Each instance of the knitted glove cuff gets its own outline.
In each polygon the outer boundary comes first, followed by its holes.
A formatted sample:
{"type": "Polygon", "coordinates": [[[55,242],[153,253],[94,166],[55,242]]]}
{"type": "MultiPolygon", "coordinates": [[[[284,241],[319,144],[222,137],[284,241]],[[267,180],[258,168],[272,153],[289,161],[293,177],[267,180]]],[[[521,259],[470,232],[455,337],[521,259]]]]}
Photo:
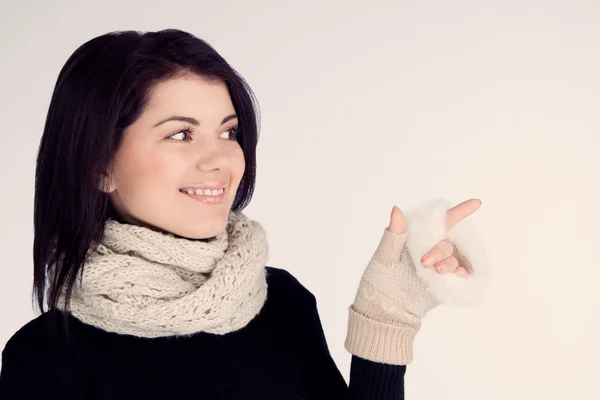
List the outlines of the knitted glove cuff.
{"type": "Polygon", "coordinates": [[[421,321],[417,319],[415,326],[403,325],[391,325],[366,317],[358,312],[351,305],[349,309],[348,328],[345,343],[345,348],[351,353],[365,359],[376,362],[398,365],[406,365],[413,361],[413,340],[419,329],[421,321]]]}

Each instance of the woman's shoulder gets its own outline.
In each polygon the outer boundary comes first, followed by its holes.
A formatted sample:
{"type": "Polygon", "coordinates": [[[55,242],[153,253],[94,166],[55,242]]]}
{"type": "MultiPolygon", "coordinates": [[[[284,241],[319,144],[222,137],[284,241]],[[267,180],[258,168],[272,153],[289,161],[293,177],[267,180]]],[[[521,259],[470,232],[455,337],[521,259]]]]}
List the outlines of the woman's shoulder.
{"type": "Polygon", "coordinates": [[[271,266],[266,266],[267,274],[267,281],[269,288],[269,292],[276,292],[276,294],[304,301],[314,301],[314,294],[296,277],[291,273],[284,269],[271,266]]]}
{"type": "Polygon", "coordinates": [[[61,344],[57,337],[54,333],[52,324],[56,316],[49,312],[45,312],[40,315],[30,320],[20,327],[9,339],[5,345],[2,353],[3,355],[24,352],[41,355],[53,351],[59,351],[61,344]]]}
{"type": "Polygon", "coordinates": [[[0,397],[15,398],[30,398],[29,394],[40,392],[70,393],[75,392],[85,365],[84,360],[75,352],[70,351],[69,347],[51,328],[52,316],[48,311],[28,321],[22,326],[9,338],[2,351],[2,363],[0,373],[0,397]],[[31,376],[35,376],[36,383],[31,387],[31,376]]]}
{"type": "Polygon", "coordinates": [[[74,352],[69,351],[68,346],[55,335],[51,329],[52,313],[46,312],[27,322],[10,337],[2,352],[2,363],[0,373],[0,398],[36,398],[52,392],[58,398],[86,398],[79,395],[82,388],[83,376],[86,369],[84,359],[74,352]],[[36,382],[31,382],[33,377],[36,382]]]}
{"type": "Polygon", "coordinates": [[[42,344],[48,340],[47,329],[47,319],[48,321],[47,313],[44,313],[30,320],[23,325],[11,336],[6,344],[5,349],[10,349],[16,347],[21,347],[22,343],[37,345],[42,344]]]}
{"type": "Polygon", "coordinates": [[[290,272],[284,269],[268,266],[267,271],[268,294],[267,299],[268,309],[275,312],[278,316],[278,320],[294,320],[294,323],[304,323],[312,320],[316,307],[316,299],[312,292],[295,276],[290,272]]]}

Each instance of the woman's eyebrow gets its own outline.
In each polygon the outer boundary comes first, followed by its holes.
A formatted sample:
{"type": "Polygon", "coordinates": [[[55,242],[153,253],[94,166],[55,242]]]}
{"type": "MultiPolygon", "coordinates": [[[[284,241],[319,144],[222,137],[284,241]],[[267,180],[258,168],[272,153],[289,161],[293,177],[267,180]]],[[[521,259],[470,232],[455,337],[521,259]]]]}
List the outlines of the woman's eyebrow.
{"type": "MultiPolygon", "coordinates": [[[[169,121],[179,121],[186,122],[195,126],[199,126],[199,122],[195,118],[182,116],[172,116],[159,122],[152,126],[156,127],[160,125],[169,121]]],[[[221,125],[225,124],[227,122],[232,119],[239,117],[235,114],[235,113],[226,117],[222,120],[221,125]]]]}

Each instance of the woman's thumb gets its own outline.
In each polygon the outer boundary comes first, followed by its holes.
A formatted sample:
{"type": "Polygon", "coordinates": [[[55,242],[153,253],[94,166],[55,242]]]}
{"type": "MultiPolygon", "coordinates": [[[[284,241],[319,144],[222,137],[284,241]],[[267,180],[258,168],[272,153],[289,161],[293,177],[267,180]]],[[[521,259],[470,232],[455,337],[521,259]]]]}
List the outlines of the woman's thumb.
{"type": "Polygon", "coordinates": [[[401,234],[405,232],[406,228],[404,215],[398,206],[394,206],[391,213],[390,222],[388,228],[391,232],[401,234]]]}

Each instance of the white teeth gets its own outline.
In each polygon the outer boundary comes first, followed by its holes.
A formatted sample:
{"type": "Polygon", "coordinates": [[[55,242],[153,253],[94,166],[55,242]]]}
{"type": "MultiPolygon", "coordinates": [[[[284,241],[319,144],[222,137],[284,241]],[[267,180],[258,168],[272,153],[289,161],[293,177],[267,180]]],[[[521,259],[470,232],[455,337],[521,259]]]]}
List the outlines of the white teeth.
{"type": "Polygon", "coordinates": [[[208,189],[204,189],[204,190],[199,188],[195,189],[189,188],[187,189],[183,189],[183,191],[189,193],[187,194],[192,194],[208,196],[217,196],[223,193],[224,189],[213,189],[215,190],[208,189]]]}

